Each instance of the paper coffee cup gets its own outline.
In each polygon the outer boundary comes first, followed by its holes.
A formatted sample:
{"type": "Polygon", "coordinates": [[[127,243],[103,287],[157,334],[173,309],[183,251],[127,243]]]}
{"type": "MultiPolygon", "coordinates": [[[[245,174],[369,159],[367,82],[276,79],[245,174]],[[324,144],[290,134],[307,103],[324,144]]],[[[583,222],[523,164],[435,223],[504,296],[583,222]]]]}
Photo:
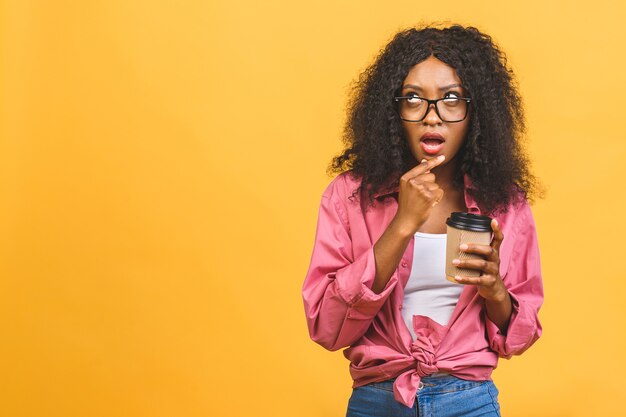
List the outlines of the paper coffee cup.
{"type": "Polygon", "coordinates": [[[488,245],[491,243],[492,237],[491,219],[490,217],[461,212],[453,212],[450,217],[446,220],[447,230],[446,273],[446,277],[450,282],[459,283],[454,278],[455,275],[474,277],[481,275],[481,271],[474,269],[459,268],[452,264],[452,260],[457,258],[461,260],[470,259],[485,259],[481,255],[463,252],[459,248],[462,243],[474,243],[488,245]]]}

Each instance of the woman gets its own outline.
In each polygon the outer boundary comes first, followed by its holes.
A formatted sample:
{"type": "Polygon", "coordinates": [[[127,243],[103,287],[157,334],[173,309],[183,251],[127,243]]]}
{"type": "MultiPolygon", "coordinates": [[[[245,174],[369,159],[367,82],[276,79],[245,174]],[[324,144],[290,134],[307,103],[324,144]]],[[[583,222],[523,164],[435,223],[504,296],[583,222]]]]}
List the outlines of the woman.
{"type": "Polygon", "coordinates": [[[538,194],[538,185],[530,170],[520,142],[525,131],[522,103],[504,55],[488,36],[474,28],[455,25],[445,28],[427,27],[399,32],[361,76],[356,87],[345,132],[346,150],[334,159],[328,171],[340,173],[323,192],[310,267],[303,286],[303,297],[310,338],[332,352],[343,347],[354,383],[347,416],[499,416],[498,391],[490,376],[500,357],[509,358],[526,350],[542,335],[538,312],[544,300],[535,222],[529,205],[538,194]],[[455,266],[480,271],[479,277],[456,276],[457,284],[445,279],[446,220],[453,211],[492,216],[493,239],[490,245],[470,244],[459,250],[482,255],[484,260],[454,260],[455,266]]]}

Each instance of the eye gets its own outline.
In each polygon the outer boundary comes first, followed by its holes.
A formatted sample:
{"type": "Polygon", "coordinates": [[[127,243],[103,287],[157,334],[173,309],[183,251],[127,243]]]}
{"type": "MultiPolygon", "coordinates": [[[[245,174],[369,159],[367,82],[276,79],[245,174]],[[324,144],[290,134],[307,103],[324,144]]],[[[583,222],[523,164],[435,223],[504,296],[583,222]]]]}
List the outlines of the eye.
{"type": "Polygon", "coordinates": [[[444,96],[444,103],[449,104],[454,104],[458,102],[461,96],[459,93],[455,92],[447,92],[444,96]]]}
{"type": "Polygon", "coordinates": [[[413,93],[409,93],[408,95],[407,93],[407,102],[413,104],[419,104],[423,101],[422,100],[420,97],[413,93]]]}
{"type": "Polygon", "coordinates": [[[461,97],[460,93],[452,91],[445,93],[444,98],[453,97],[457,97],[455,98],[461,97]]]}

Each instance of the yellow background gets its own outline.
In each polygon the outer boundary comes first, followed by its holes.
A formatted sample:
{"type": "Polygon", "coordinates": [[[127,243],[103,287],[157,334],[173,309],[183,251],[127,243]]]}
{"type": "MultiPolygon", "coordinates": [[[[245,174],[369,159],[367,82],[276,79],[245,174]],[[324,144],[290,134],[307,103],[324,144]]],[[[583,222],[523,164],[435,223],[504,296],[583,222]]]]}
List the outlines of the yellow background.
{"type": "Polygon", "coordinates": [[[625,9],[617,2],[396,1],[243,2],[162,0],[54,1],[2,1],[0,13],[0,410],[1,416],[343,416],[351,389],[347,362],[340,352],[327,352],[308,338],[300,291],[310,258],[321,193],[331,179],[324,172],[331,157],[338,152],[348,85],[398,30],[423,21],[451,21],[475,26],[491,35],[508,55],[527,105],[529,151],[535,172],[548,188],[547,198],[534,206],[540,241],[546,301],[540,313],[545,334],[526,354],[501,362],[494,375],[504,416],[621,416],[626,344],[624,259],[626,152],[624,128],[626,95],[624,79],[625,9]]]}

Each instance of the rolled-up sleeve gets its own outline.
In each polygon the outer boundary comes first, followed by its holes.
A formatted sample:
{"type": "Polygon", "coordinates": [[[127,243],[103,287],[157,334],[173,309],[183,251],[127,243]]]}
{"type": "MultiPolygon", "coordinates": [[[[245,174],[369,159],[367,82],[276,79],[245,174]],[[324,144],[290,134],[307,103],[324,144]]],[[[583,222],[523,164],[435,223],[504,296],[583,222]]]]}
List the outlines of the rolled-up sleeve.
{"type": "Polygon", "coordinates": [[[321,200],[311,262],[302,288],[302,292],[307,323],[310,336],[315,342],[332,351],[349,346],[362,337],[398,282],[397,272],[393,274],[381,293],[374,293],[371,289],[376,273],[375,259],[373,246],[357,256],[353,255],[352,239],[345,209],[345,203],[341,200],[335,180],[324,193],[321,200]]]}
{"type": "Polygon", "coordinates": [[[512,314],[505,335],[500,331],[497,325],[490,320],[485,312],[486,331],[491,349],[498,353],[499,357],[509,359],[514,355],[520,355],[536,342],[542,332],[542,327],[538,317],[538,313],[544,299],[542,278],[538,243],[535,222],[529,205],[526,202],[520,210],[512,238],[515,242],[513,251],[506,276],[503,280],[511,296],[512,308],[512,314]]]}

